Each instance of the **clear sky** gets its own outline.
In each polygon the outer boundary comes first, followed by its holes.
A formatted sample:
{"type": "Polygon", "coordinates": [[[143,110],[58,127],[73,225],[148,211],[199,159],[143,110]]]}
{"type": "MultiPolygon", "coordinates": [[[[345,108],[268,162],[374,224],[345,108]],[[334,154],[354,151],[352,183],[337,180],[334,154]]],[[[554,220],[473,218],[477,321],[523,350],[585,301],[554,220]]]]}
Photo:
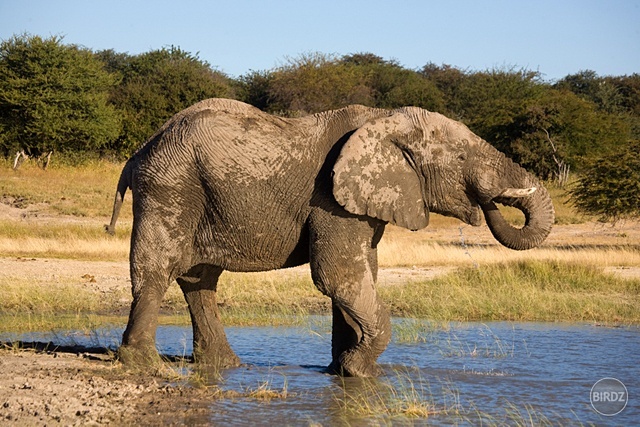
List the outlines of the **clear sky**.
{"type": "Polygon", "coordinates": [[[627,75],[640,72],[640,0],[246,0],[159,0],[151,1],[129,0],[0,0],[0,39],[6,40],[15,34],[27,33],[47,37],[54,35],[64,36],[64,42],[82,45],[93,50],[109,49],[136,54],[173,45],[199,56],[217,69],[233,77],[255,70],[271,69],[302,53],[317,52],[340,55],[367,52],[398,61],[405,68],[418,69],[428,63],[447,64],[463,69],[480,70],[496,67],[525,68],[541,72],[545,80],[552,81],[588,68],[602,75],[627,75]]]}

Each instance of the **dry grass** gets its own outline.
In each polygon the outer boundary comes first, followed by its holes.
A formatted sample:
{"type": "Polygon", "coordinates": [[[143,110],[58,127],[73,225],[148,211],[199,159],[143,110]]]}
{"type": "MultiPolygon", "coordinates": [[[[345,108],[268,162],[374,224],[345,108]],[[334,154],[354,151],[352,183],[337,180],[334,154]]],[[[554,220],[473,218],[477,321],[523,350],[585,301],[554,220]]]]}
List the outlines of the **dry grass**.
{"type": "Polygon", "coordinates": [[[105,298],[98,294],[82,288],[73,283],[62,280],[51,283],[46,281],[42,282],[30,279],[22,279],[14,277],[3,277],[0,281],[0,296],[2,312],[7,313],[17,312],[37,314],[42,313],[64,313],[97,312],[101,307],[112,304],[111,298],[105,298]]]}
{"type": "MultiPolygon", "coordinates": [[[[44,171],[31,162],[23,164],[19,170],[15,171],[11,169],[9,162],[5,161],[0,162],[0,194],[6,199],[10,199],[20,206],[43,204],[50,212],[77,217],[106,217],[110,215],[116,186],[123,164],[117,164],[109,162],[90,162],[80,166],[72,167],[53,163],[48,170],[44,171]]],[[[131,218],[130,198],[128,203],[122,208],[122,216],[125,220],[131,218]]]]}
{"type": "Polygon", "coordinates": [[[81,239],[70,236],[58,239],[52,238],[39,238],[29,237],[23,238],[18,241],[12,238],[0,237],[0,256],[11,257],[62,258],[66,259],[106,261],[124,261],[128,259],[129,243],[126,239],[113,239],[106,236],[95,239],[81,239]]]}
{"type": "MultiPolygon", "coordinates": [[[[433,241],[427,232],[417,232],[407,236],[405,232],[390,231],[383,239],[379,246],[379,266],[384,267],[410,267],[490,265],[498,262],[539,261],[554,261],[570,263],[583,263],[587,265],[606,267],[615,266],[640,266],[640,248],[632,245],[591,246],[579,248],[551,246],[545,246],[527,251],[513,251],[498,245],[465,245],[433,241]]],[[[130,224],[122,224],[117,236],[109,236],[104,233],[99,222],[92,225],[49,226],[42,224],[16,224],[12,227],[10,223],[0,221],[0,256],[13,257],[61,258],[81,260],[128,261],[130,224]]]]}
{"type": "Polygon", "coordinates": [[[586,265],[607,267],[612,266],[640,266],[640,250],[632,246],[623,246],[619,247],[609,246],[577,249],[547,246],[526,251],[514,251],[498,245],[484,246],[466,246],[440,243],[423,240],[419,237],[413,242],[407,242],[407,238],[395,238],[391,236],[385,236],[379,247],[379,265],[388,267],[397,266],[462,266],[489,265],[505,262],[536,261],[554,261],[566,263],[582,263],[586,265]]]}

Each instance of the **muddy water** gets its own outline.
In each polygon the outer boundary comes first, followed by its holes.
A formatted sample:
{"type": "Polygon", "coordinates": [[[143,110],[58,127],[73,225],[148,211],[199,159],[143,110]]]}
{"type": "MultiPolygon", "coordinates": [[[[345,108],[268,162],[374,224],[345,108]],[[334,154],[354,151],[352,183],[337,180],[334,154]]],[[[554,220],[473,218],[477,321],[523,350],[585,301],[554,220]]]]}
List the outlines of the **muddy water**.
{"type": "MultiPolygon", "coordinates": [[[[344,379],[324,373],[324,368],[330,363],[330,326],[327,318],[310,318],[308,326],[279,328],[227,328],[230,343],[245,365],[222,372],[222,377],[209,374],[209,381],[223,388],[245,392],[261,388],[288,395],[269,400],[250,398],[225,399],[212,402],[209,422],[222,425],[254,425],[267,423],[273,425],[463,425],[544,424],[548,421],[554,425],[640,425],[640,328],[611,328],[580,324],[528,323],[453,323],[434,327],[430,324],[400,319],[394,319],[394,340],[379,360],[386,375],[372,380],[344,379]],[[610,418],[597,414],[590,405],[589,393],[594,383],[604,377],[616,377],[626,385],[629,395],[628,406],[619,414],[610,418]],[[433,412],[426,418],[406,416],[406,408],[413,401],[433,412]]],[[[88,338],[72,332],[10,337],[25,340],[51,340],[57,343],[117,346],[122,330],[101,330],[88,338]]],[[[165,326],[158,329],[158,347],[162,353],[170,355],[191,354],[191,328],[165,326]]]]}

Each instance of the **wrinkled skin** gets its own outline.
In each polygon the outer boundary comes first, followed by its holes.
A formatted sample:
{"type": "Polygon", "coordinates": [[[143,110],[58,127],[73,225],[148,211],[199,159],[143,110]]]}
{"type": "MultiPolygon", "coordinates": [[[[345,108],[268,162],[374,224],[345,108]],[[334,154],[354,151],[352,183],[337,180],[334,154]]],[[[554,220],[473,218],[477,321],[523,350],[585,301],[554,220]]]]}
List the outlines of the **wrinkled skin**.
{"type": "Polygon", "coordinates": [[[216,301],[217,281],[223,270],[242,272],[271,270],[310,263],[313,281],[320,291],[331,298],[333,307],[332,372],[353,376],[372,376],[380,373],[376,361],[391,339],[390,315],[376,293],[377,247],[387,222],[416,231],[427,226],[430,211],[455,217],[471,225],[480,225],[483,211],[495,238],[512,249],[526,249],[539,245],[549,233],[555,216],[549,195],[537,180],[462,125],[439,114],[411,107],[391,111],[354,106],[297,119],[281,119],[234,100],[212,99],[198,103],[173,117],[127,162],[119,181],[109,233],[113,231],[126,188],[132,188],[134,220],[130,256],[133,302],[119,355],[124,362],[147,363],[156,359],[155,338],[160,303],[169,284],[175,279],[183,290],[192,318],[195,360],[221,367],[238,366],[239,360],[230,347],[221,324],[216,301]],[[521,229],[513,228],[503,220],[494,203],[516,206],[525,213],[526,225],[521,229]]]}

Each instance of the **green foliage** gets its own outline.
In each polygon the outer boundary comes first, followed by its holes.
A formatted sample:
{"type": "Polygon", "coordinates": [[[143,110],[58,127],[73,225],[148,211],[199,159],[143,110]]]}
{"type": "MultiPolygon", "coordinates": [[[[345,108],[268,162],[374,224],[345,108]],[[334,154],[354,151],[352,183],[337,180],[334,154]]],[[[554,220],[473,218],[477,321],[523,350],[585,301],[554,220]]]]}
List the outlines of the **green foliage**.
{"type": "Polygon", "coordinates": [[[365,76],[360,68],[351,64],[343,64],[334,56],[317,53],[308,53],[296,58],[289,58],[286,64],[278,68],[272,72],[268,92],[269,103],[268,110],[274,112],[288,113],[294,115],[314,113],[342,107],[351,104],[373,105],[371,91],[365,84],[365,76]]]}
{"type": "Polygon", "coordinates": [[[107,69],[120,75],[123,82],[112,92],[111,101],[121,111],[123,118],[123,132],[110,148],[119,153],[129,155],[158,129],[166,121],[176,113],[202,100],[213,97],[233,97],[231,82],[223,73],[212,70],[208,63],[202,61],[196,56],[175,47],[152,51],[136,56],[116,54],[112,51],[105,51],[97,54],[103,60],[107,69]]]}
{"type": "Polygon", "coordinates": [[[614,84],[622,98],[621,107],[627,112],[635,116],[640,116],[640,74],[636,73],[630,76],[612,77],[607,78],[614,84]]]}
{"type": "Polygon", "coordinates": [[[442,111],[444,107],[444,100],[441,92],[434,83],[415,71],[403,68],[396,61],[386,61],[375,55],[368,53],[362,53],[344,56],[340,61],[343,66],[355,66],[362,71],[365,85],[370,88],[370,92],[373,99],[373,106],[380,108],[397,108],[405,106],[415,106],[434,111],[442,111]]]}
{"type": "Polygon", "coordinates": [[[627,218],[640,218],[640,141],[636,140],[620,146],[610,154],[600,157],[590,159],[586,164],[584,172],[571,192],[573,202],[578,209],[589,214],[596,215],[603,221],[614,221],[627,218]]]}
{"type": "Polygon", "coordinates": [[[360,104],[382,108],[395,108],[410,105],[437,111],[444,109],[443,97],[436,85],[417,72],[403,68],[394,61],[386,61],[375,55],[368,53],[361,53],[339,57],[317,53],[309,53],[296,58],[289,58],[286,64],[267,74],[252,73],[242,81],[247,85],[255,85],[255,90],[245,89],[248,101],[266,110],[291,114],[308,114],[343,107],[350,104],[360,104]]]}
{"type": "Polygon", "coordinates": [[[640,74],[636,73],[630,76],[612,77],[599,77],[594,71],[586,70],[566,77],[557,83],[556,87],[570,91],[596,106],[598,110],[613,116],[617,115],[619,119],[627,122],[630,127],[631,139],[640,139],[640,74]]]}
{"type": "Polygon", "coordinates": [[[238,79],[236,92],[239,100],[245,102],[265,111],[268,110],[271,102],[270,87],[273,76],[273,73],[269,71],[253,71],[248,74],[243,76],[238,79]]]}
{"type": "Polygon", "coordinates": [[[539,73],[526,70],[500,69],[470,73],[446,66],[427,64],[420,73],[433,81],[443,94],[446,114],[464,122],[475,132],[517,162],[543,179],[558,179],[566,169],[580,170],[585,155],[598,155],[609,151],[633,136],[632,121],[629,114],[613,113],[583,95],[596,91],[591,83],[587,84],[582,77],[571,85],[566,84],[550,85],[541,81],[539,73]]]}
{"type": "Polygon", "coordinates": [[[6,155],[21,149],[36,155],[49,150],[66,151],[99,150],[116,137],[120,130],[120,123],[114,108],[107,104],[109,91],[117,84],[116,78],[105,71],[101,63],[87,50],[74,45],[63,45],[61,37],[54,36],[47,39],[23,34],[2,42],[0,46],[0,150],[6,155]]]}
{"type": "Polygon", "coordinates": [[[568,75],[557,83],[556,87],[562,89],[566,89],[585,99],[590,101],[597,105],[599,109],[611,113],[621,112],[623,109],[624,97],[618,87],[611,79],[599,77],[593,70],[585,70],[572,75],[568,75]]]}
{"type": "Polygon", "coordinates": [[[600,155],[610,151],[629,138],[631,134],[628,121],[621,116],[598,111],[595,105],[569,92],[548,88],[536,97],[527,101],[522,109],[504,129],[504,137],[498,147],[524,167],[535,172],[544,179],[557,178],[559,165],[566,164],[579,171],[582,166],[583,158],[588,155],[600,155]]]}

